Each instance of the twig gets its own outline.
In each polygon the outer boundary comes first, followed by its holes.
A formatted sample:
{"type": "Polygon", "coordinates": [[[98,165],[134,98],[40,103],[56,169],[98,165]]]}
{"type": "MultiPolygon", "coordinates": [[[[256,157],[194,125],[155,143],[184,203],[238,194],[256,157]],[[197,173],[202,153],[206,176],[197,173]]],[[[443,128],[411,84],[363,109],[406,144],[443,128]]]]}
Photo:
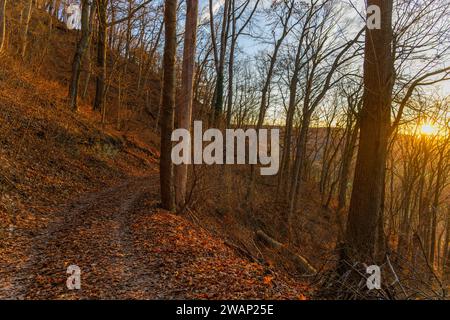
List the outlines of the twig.
{"type": "Polygon", "coordinates": [[[431,266],[425,253],[424,247],[421,239],[419,235],[417,234],[415,234],[419,242],[420,248],[423,255],[426,263],[431,273],[438,283],[442,291],[442,297],[445,297],[445,290],[441,281],[437,275],[435,273],[432,266],[431,266]]]}
{"type": "Polygon", "coordinates": [[[406,298],[408,297],[408,296],[400,280],[393,267],[389,258],[389,255],[386,255],[386,259],[389,266],[395,277],[396,281],[394,281],[391,285],[395,284],[395,282],[398,282],[400,287],[402,290],[406,298]]]}

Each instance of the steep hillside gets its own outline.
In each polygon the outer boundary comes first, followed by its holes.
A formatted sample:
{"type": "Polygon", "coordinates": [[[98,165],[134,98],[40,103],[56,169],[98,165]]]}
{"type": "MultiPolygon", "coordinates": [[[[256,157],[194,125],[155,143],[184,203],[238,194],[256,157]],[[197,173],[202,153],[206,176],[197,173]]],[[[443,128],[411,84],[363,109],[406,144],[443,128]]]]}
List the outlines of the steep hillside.
{"type": "MultiPolygon", "coordinates": [[[[1,191],[0,212],[0,231],[2,239],[0,246],[0,254],[5,264],[19,268],[28,257],[27,250],[38,232],[44,230],[64,202],[83,193],[94,191],[115,184],[119,181],[130,177],[146,175],[153,170],[157,154],[156,150],[137,141],[130,135],[126,136],[113,130],[101,130],[95,118],[83,113],[78,115],[68,112],[64,102],[66,89],[60,84],[40,77],[11,59],[3,59],[0,69],[0,187],[1,191]]],[[[2,272],[8,273],[9,268],[1,267],[2,272]]]]}
{"type": "Polygon", "coordinates": [[[116,131],[115,121],[102,124],[100,115],[91,111],[88,101],[80,101],[80,111],[77,115],[68,110],[66,100],[68,72],[67,65],[58,60],[64,50],[69,51],[60,43],[50,43],[48,48],[56,53],[53,60],[43,62],[43,69],[48,68],[49,72],[36,72],[32,64],[10,57],[2,58],[0,65],[0,298],[41,299],[45,298],[68,299],[99,298],[143,298],[147,299],[178,298],[226,299],[233,298],[305,299],[305,288],[285,275],[254,261],[247,260],[230,244],[186,218],[159,210],[159,196],[157,136],[144,121],[128,120],[126,130],[116,131]],[[83,274],[81,291],[69,291],[66,287],[66,270],[69,264],[79,265],[83,274]]]}

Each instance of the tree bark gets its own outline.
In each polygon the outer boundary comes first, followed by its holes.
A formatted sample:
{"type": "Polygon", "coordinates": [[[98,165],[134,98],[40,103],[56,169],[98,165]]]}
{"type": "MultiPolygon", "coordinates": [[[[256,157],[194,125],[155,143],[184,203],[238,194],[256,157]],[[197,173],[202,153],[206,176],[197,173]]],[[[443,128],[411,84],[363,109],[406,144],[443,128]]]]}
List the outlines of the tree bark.
{"type": "MultiPolygon", "coordinates": [[[[198,0],[187,0],[187,7],[185,27],[185,33],[182,70],[182,86],[180,94],[180,100],[177,105],[176,122],[177,128],[183,128],[190,131],[192,114],[193,83],[196,49],[197,19],[198,21],[198,0]]],[[[175,199],[178,210],[182,209],[185,205],[186,189],[188,173],[187,168],[188,170],[187,164],[183,164],[175,166],[174,171],[175,199]]]]}
{"type": "Polygon", "coordinates": [[[432,217],[431,230],[430,229],[431,234],[429,254],[429,258],[430,264],[434,269],[435,265],[436,255],[437,240],[438,210],[443,186],[442,186],[444,178],[444,148],[442,148],[439,153],[439,159],[437,165],[437,174],[433,202],[431,210],[432,217]]]}
{"type": "Polygon", "coordinates": [[[173,168],[171,158],[171,148],[172,150],[171,135],[173,130],[174,120],[173,113],[175,106],[176,76],[175,64],[176,60],[176,50],[177,40],[176,36],[177,12],[177,0],[165,0],[165,7],[164,17],[165,29],[165,41],[163,63],[164,68],[162,102],[160,126],[161,130],[161,145],[160,168],[160,175],[161,197],[162,207],[167,210],[172,210],[174,205],[173,192],[173,183],[172,179],[173,173],[173,168]]]}
{"type": "Polygon", "coordinates": [[[98,8],[98,28],[97,51],[97,66],[98,72],[96,82],[96,90],[93,109],[96,111],[100,111],[102,109],[103,105],[106,75],[106,66],[107,44],[106,42],[107,38],[107,19],[106,15],[107,7],[107,0],[97,0],[98,8]]]}
{"type": "Polygon", "coordinates": [[[339,212],[346,207],[347,203],[347,194],[350,171],[352,160],[354,156],[354,151],[358,137],[359,127],[358,119],[353,128],[349,125],[348,131],[349,129],[347,140],[344,149],[342,157],[338,193],[338,203],[337,212],[339,212]]]}
{"type": "Polygon", "coordinates": [[[361,111],[359,147],[356,164],[352,195],[350,203],[346,234],[346,256],[351,259],[369,263],[375,259],[377,237],[380,233],[378,229],[383,204],[385,171],[388,143],[390,132],[390,121],[393,81],[392,30],[392,22],[393,0],[369,0],[367,5],[378,5],[381,10],[381,29],[366,29],[364,69],[364,87],[363,106],[361,111]]]}
{"type": "Polygon", "coordinates": [[[87,63],[87,67],[86,67],[84,72],[85,76],[85,80],[83,90],[81,95],[83,99],[86,97],[90,81],[92,70],[92,62],[91,55],[93,39],[94,22],[94,18],[96,9],[96,2],[93,2],[90,12],[89,24],[90,34],[85,54],[85,58],[87,63]]]}
{"type": "Polygon", "coordinates": [[[446,238],[444,246],[443,261],[443,273],[444,277],[448,277],[450,276],[449,271],[450,273],[450,245],[449,247],[450,241],[450,206],[448,206],[447,209],[447,215],[446,220],[447,218],[446,227],[446,238]]]}
{"type": "Polygon", "coordinates": [[[2,53],[5,49],[6,28],[6,10],[7,0],[0,0],[0,53],[2,53]]]}
{"type": "MultiPolygon", "coordinates": [[[[81,37],[78,43],[73,60],[72,65],[72,72],[70,84],[69,89],[69,98],[70,108],[74,111],[78,111],[77,97],[78,99],[79,79],[80,81],[81,68],[84,55],[88,46],[90,36],[89,9],[89,0],[83,0],[82,5],[81,37]]],[[[95,7],[95,1],[93,5],[95,7]]]]}
{"type": "Polygon", "coordinates": [[[221,38],[220,43],[220,51],[218,59],[216,63],[216,69],[217,74],[214,101],[213,105],[214,109],[213,115],[214,122],[218,127],[223,110],[223,105],[224,83],[225,78],[224,75],[225,61],[226,47],[228,42],[228,38],[230,17],[229,13],[231,4],[231,0],[225,0],[224,6],[224,10],[222,22],[221,38]]]}
{"type": "Polygon", "coordinates": [[[61,0],[55,0],[55,5],[53,9],[53,16],[55,16],[58,20],[59,18],[59,12],[61,4],[61,0]]]}
{"type": "Polygon", "coordinates": [[[21,57],[24,58],[25,56],[27,45],[28,32],[29,28],[29,24],[31,17],[33,2],[33,0],[29,0],[28,3],[28,5],[26,11],[25,24],[23,28],[22,41],[21,53],[21,57]]]}
{"type": "Polygon", "coordinates": [[[231,40],[229,57],[228,70],[228,87],[227,100],[226,123],[226,128],[229,128],[231,124],[231,120],[233,100],[233,88],[234,82],[233,84],[234,70],[234,62],[235,48],[237,40],[236,33],[236,27],[235,4],[235,0],[231,0],[231,30],[232,28],[231,36],[231,40]]]}
{"type": "MultiPolygon", "coordinates": [[[[265,119],[266,113],[269,103],[269,91],[276,63],[279,50],[284,40],[289,32],[288,23],[291,16],[294,5],[292,4],[288,7],[288,11],[286,15],[286,20],[282,20],[283,29],[282,33],[278,39],[274,43],[274,48],[272,53],[270,56],[270,60],[268,69],[266,77],[264,81],[263,87],[261,91],[261,99],[260,106],[256,128],[256,132],[257,131],[262,128],[265,119]]],[[[249,203],[252,203],[254,189],[255,183],[255,169],[254,165],[251,165],[250,181],[246,198],[249,203]]],[[[231,106],[229,109],[231,110],[231,106]]],[[[286,141],[285,144],[286,147],[286,141]]]]}

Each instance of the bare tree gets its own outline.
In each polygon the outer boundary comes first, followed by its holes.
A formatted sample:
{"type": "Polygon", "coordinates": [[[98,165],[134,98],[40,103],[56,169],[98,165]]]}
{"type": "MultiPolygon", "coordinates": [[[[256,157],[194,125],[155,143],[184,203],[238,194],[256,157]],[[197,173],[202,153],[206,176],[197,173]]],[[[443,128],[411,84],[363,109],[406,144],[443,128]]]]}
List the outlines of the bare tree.
{"type": "Polygon", "coordinates": [[[226,127],[229,127],[231,123],[232,110],[233,102],[233,81],[234,76],[233,69],[234,71],[235,52],[238,39],[245,29],[250,22],[255,13],[258,6],[260,0],[256,0],[254,5],[249,15],[245,19],[241,27],[238,29],[238,22],[245,12],[247,8],[250,3],[250,0],[246,0],[243,4],[236,5],[236,0],[231,0],[231,39],[229,56],[228,67],[228,87],[227,100],[226,123],[226,127]]]}
{"type": "Polygon", "coordinates": [[[20,53],[22,58],[26,57],[25,56],[27,46],[27,42],[29,26],[30,21],[31,17],[32,10],[33,4],[33,0],[29,0],[28,3],[26,10],[25,23],[23,27],[22,42],[21,52],[20,53]]]}
{"type": "Polygon", "coordinates": [[[312,115],[327,93],[335,84],[339,82],[342,77],[341,75],[337,80],[334,76],[341,66],[347,63],[358,54],[358,50],[354,50],[351,54],[347,55],[347,53],[356,43],[364,30],[359,31],[353,39],[347,41],[343,44],[326,49],[326,44],[329,40],[331,29],[325,26],[326,21],[329,8],[325,8],[325,12],[324,17],[320,17],[319,24],[314,18],[313,22],[317,27],[306,39],[310,43],[306,52],[309,56],[305,63],[306,73],[306,83],[304,89],[303,98],[302,115],[300,127],[300,131],[297,137],[294,163],[289,191],[289,199],[288,222],[291,238],[292,236],[292,223],[293,215],[297,205],[300,183],[305,169],[308,132],[310,125],[312,115]],[[323,69],[323,65],[328,66],[323,69]]]}
{"type": "Polygon", "coordinates": [[[107,40],[107,0],[98,0],[97,3],[98,23],[97,46],[97,54],[96,65],[98,69],[97,73],[98,72],[96,80],[96,87],[94,103],[93,110],[99,111],[103,108],[103,104],[105,88],[106,74],[107,40]]]}
{"type": "MultiPolygon", "coordinates": [[[[256,130],[262,128],[268,107],[269,103],[269,90],[272,80],[279,52],[284,40],[295,25],[295,23],[291,25],[290,21],[295,4],[294,0],[289,2],[283,2],[277,6],[276,2],[272,5],[270,10],[274,10],[279,9],[276,7],[282,6],[280,15],[277,12],[277,19],[274,27],[281,23],[282,29],[281,33],[277,39],[275,27],[272,35],[274,39],[273,46],[273,50],[271,54],[268,54],[269,58],[268,66],[261,91],[261,99],[259,112],[256,126],[256,130]]],[[[251,168],[251,173],[247,198],[250,203],[253,194],[255,181],[254,172],[254,165],[251,168]]],[[[231,107],[229,107],[227,113],[227,125],[231,120],[231,107]]],[[[231,103],[230,97],[228,103],[231,103]]]]}
{"type": "Polygon", "coordinates": [[[82,4],[81,29],[81,37],[78,43],[73,60],[72,65],[72,72],[70,84],[69,89],[69,105],[72,110],[77,111],[78,107],[77,101],[78,97],[79,82],[81,71],[81,67],[84,55],[88,46],[90,36],[91,32],[91,28],[89,14],[94,12],[96,6],[95,1],[92,5],[94,9],[90,10],[89,4],[89,0],[83,0],[82,4]]]}
{"type": "Polygon", "coordinates": [[[5,49],[6,28],[6,10],[7,0],[1,0],[0,3],[0,53],[4,51],[5,49]]]}
{"type": "Polygon", "coordinates": [[[393,84],[394,77],[393,73],[394,65],[392,50],[392,23],[393,1],[368,0],[368,6],[375,5],[381,9],[381,29],[366,29],[364,68],[364,87],[363,104],[360,116],[360,127],[359,148],[356,163],[355,174],[347,224],[346,239],[347,253],[351,259],[357,259],[368,263],[375,258],[375,250],[381,239],[380,221],[382,217],[382,208],[384,204],[384,189],[385,169],[390,128],[390,119],[393,84]]]}
{"type": "Polygon", "coordinates": [[[219,49],[216,41],[216,28],[214,20],[213,4],[212,0],[209,0],[211,42],[212,40],[214,62],[216,73],[216,84],[214,94],[213,109],[212,118],[217,122],[223,111],[224,78],[226,51],[228,40],[230,21],[231,16],[230,11],[232,0],[225,0],[224,4],[221,27],[220,38],[220,45],[219,49]]]}
{"type": "MultiPolygon", "coordinates": [[[[183,57],[182,73],[181,77],[182,81],[182,87],[180,93],[180,100],[177,104],[176,122],[177,128],[183,128],[190,131],[192,112],[193,84],[196,47],[197,22],[198,18],[198,0],[187,0],[187,7],[185,29],[185,33],[183,57]]],[[[183,208],[185,204],[187,177],[187,164],[176,165],[174,172],[175,199],[178,209],[183,208]]]]}
{"type": "Polygon", "coordinates": [[[173,167],[171,157],[171,148],[172,150],[171,136],[174,125],[174,117],[176,82],[176,55],[177,37],[176,33],[177,17],[177,0],[165,0],[164,22],[165,28],[165,34],[164,57],[163,65],[164,71],[160,128],[161,130],[161,145],[160,168],[160,175],[161,195],[162,207],[167,210],[172,210],[174,205],[173,192],[173,167]]]}

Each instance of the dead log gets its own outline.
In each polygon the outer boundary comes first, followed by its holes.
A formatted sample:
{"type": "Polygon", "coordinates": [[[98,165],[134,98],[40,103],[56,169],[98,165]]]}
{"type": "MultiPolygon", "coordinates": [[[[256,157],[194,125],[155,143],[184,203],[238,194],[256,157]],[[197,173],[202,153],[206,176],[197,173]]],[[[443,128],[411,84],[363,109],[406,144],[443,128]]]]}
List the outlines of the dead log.
{"type": "Polygon", "coordinates": [[[259,262],[257,258],[253,257],[252,255],[247,249],[237,245],[229,241],[225,240],[223,241],[225,245],[236,251],[241,255],[249,260],[253,262],[259,262]]]}
{"type": "Polygon", "coordinates": [[[293,252],[289,249],[283,244],[272,238],[265,233],[261,230],[256,230],[256,239],[262,242],[268,246],[276,250],[281,254],[291,261],[296,265],[298,269],[301,273],[312,274],[317,273],[316,269],[307,261],[307,259],[293,252]]]}

